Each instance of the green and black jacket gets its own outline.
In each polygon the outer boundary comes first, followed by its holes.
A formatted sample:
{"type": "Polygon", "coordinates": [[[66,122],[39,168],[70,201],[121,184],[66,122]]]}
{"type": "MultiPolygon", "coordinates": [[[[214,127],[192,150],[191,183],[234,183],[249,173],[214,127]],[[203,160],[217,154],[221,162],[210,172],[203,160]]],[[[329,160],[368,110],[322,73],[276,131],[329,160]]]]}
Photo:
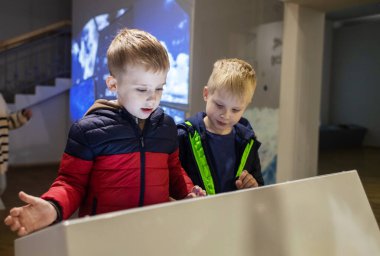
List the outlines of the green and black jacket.
{"type": "MultiPolygon", "coordinates": [[[[186,122],[177,125],[178,133],[180,156],[181,164],[195,185],[199,185],[209,193],[207,194],[216,194],[226,191],[220,191],[220,186],[218,183],[215,167],[215,161],[223,161],[223,159],[218,159],[218,156],[214,156],[208,146],[207,139],[206,128],[203,119],[206,115],[204,112],[200,112],[186,120],[186,122]],[[200,151],[194,148],[195,137],[200,140],[202,150],[200,151]],[[200,155],[204,155],[209,169],[205,171],[204,164],[198,159],[203,157],[200,155]],[[207,180],[207,175],[212,176],[207,180]]],[[[236,132],[235,141],[235,150],[237,162],[234,171],[236,176],[239,176],[238,170],[240,165],[244,165],[239,170],[247,170],[257,181],[260,187],[265,184],[262,175],[258,150],[261,144],[256,138],[255,134],[248,120],[244,118],[242,118],[234,127],[236,132]],[[248,147],[250,143],[252,147],[248,147]],[[242,155],[246,155],[245,159],[242,155]]]]}

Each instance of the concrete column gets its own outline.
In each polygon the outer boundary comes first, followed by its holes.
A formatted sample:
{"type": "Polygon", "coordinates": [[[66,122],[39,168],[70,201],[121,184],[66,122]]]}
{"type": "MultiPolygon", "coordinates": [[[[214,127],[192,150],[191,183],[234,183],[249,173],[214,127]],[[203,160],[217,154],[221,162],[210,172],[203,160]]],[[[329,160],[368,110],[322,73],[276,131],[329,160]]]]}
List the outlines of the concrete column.
{"type": "Polygon", "coordinates": [[[280,96],[279,119],[278,161],[277,180],[279,182],[309,177],[317,175],[318,143],[321,92],[322,80],[322,63],[325,14],[321,12],[292,3],[284,3],[284,28],[280,96]]]}

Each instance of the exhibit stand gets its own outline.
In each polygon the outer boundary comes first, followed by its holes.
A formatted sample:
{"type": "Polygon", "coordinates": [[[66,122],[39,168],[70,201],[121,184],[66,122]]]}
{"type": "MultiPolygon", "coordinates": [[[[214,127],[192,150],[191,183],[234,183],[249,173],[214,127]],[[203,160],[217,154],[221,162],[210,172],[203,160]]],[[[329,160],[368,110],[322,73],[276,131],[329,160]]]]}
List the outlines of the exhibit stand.
{"type": "Polygon", "coordinates": [[[15,256],[37,255],[42,256],[57,256],[152,255],[261,255],[317,256],[340,255],[380,255],[380,231],[356,170],[321,176],[250,189],[200,198],[179,201],[95,216],[69,220],[15,240],[15,256]]]}

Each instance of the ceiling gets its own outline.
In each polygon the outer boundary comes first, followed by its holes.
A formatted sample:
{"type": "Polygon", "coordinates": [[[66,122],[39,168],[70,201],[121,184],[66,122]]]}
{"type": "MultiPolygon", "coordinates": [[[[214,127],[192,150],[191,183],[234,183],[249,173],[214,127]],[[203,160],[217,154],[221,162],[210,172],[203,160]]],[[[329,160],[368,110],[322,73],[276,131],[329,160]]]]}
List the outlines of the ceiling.
{"type": "Polygon", "coordinates": [[[334,21],[344,21],[357,20],[361,18],[369,19],[378,21],[380,18],[380,1],[368,0],[280,0],[284,2],[295,3],[300,5],[306,7],[318,10],[326,13],[326,19],[334,21]]]}
{"type": "Polygon", "coordinates": [[[378,0],[280,0],[284,2],[296,3],[302,6],[308,7],[314,9],[324,12],[327,12],[340,11],[344,9],[349,9],[355,7],[372,4],[375,4],[380,5],[380,1],[378,0]]]}

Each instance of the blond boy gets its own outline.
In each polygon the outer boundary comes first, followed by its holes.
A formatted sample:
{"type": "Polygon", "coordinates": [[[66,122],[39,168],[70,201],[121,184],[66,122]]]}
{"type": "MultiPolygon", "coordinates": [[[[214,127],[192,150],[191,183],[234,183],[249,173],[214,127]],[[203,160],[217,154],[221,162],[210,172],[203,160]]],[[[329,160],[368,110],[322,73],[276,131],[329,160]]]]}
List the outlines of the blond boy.
{"type": "Polygon", "coordinates": [[[256,75],[251,65],[240,59],[223,59],[215,62],[212,73],[203,91],[203,97],[206,103],[206,111],[198,113],[183,123],[178,125],[178,136],[180,147],[180,158],[182,166],[195,184],[201,186],[209,194],[215,194],[239,189],[256,187],[264,184],[260,164],[258,149],[261,143],[257,140],[250,123],[242,115],[252,99],[256,86],[256,75]]]}
{"type": "Polygon", "coordinates": [[[93,215],[147,205],[168,202],[171,198],[178,199],[203,195],[205,193],[194,185],[181,167],[178,156],[178,147],[175,122],[158,107],[169,68],[169,62],[167,52],[157,39],[148,33],[137,29],[122,29],[111,43],[107,52],[107,58],[110,75],[106,80],[107,88],[118,95],[116,101],[99,100],[89,109],[85,116],[71,127],[65,151],[62,158],[58,176],[48,191],[39,198],[20,192],[19,197],[28,205],[11,209],[9,216],[5,220],[5,224],[22,236],[61,220],[69,218],[79,207],[79,216],[93,215]]]}

